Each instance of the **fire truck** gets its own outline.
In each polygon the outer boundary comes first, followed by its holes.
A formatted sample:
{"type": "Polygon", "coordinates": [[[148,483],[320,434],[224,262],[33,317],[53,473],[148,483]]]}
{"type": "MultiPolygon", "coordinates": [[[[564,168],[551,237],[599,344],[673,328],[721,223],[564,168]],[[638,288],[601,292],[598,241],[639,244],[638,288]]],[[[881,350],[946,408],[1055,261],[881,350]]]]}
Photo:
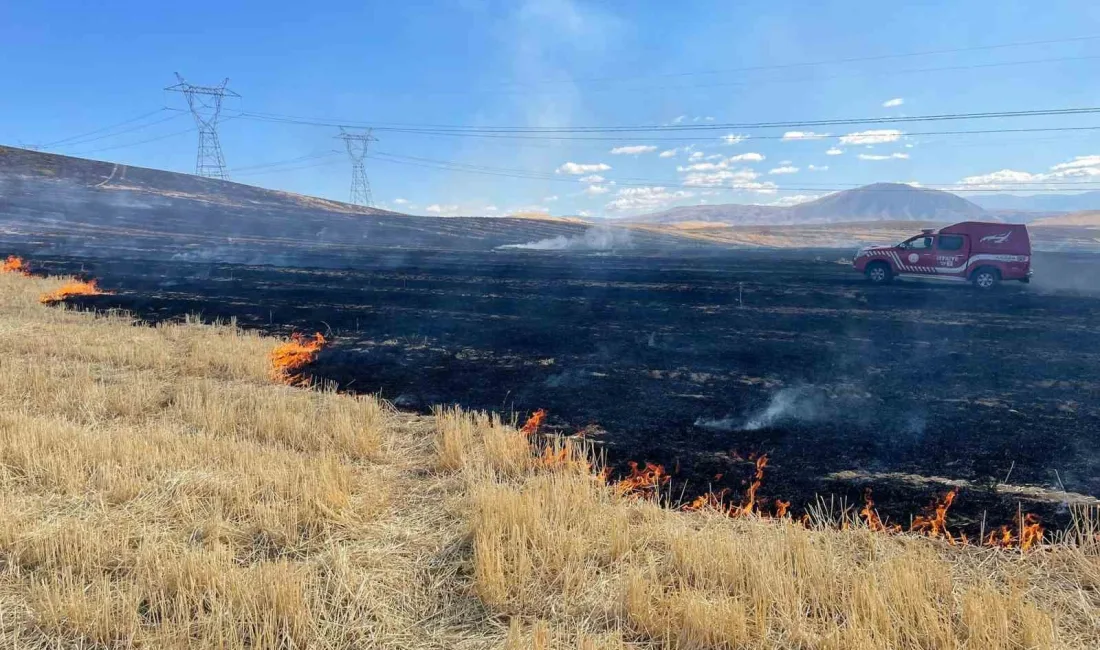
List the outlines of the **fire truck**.
{"type": "Polygon", "coordinates": [[[987,290],[996,287],[1000,282],[1012,280],[1028,283],[1031,276],[1031,245],[1025,225],[978,222],[962,222],[938,230],[928,229],[894,246],[875,246],[862,249],[855,255],[853,267],[874,284],[888,284],[896,278],[913,278],[972,283],[977,288],[987,290]]]}

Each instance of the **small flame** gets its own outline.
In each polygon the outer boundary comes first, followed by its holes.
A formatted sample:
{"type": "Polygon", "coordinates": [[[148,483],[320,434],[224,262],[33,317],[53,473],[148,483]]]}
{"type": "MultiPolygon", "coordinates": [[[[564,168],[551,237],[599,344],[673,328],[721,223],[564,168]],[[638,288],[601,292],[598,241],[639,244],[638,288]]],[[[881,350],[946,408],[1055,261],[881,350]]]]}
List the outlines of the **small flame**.
{"type": "Polygon", "coordinates": [[[272,377],[277,381],[291,385],[302,385],[308,383],[308,378],[304,377],[299,371],[315,359],[317,354],[327,342],[322,333],[316,333],[311,339],[295,332],[290,340],[278,346],[270,352],[270,357],[272,364],[272,377]]]}
{"type": "Polygon", "coordinates": [[[104,291],[98,288],[95,280],[90,280],[86,282],[78,280],[68,282],[58,289],[54,291],[46,293],[40,296],[39,301],[43,304],[51,304],[60,302],[69,297],[78,296],[108,295],[110,292],[104,291]]]}
{"type": "Polygon", "coordinates": [[[543,409],[538,409],[533,413],[520,430],[520,432],[529,436],[536,434],[546,416],[547,412],[543,409]]]}
{"type": "Polygon", "coordinates": [[[954,488],[938,499],[927,509],[925,514],[915,518],[910,528],[911,532],[923,533],[932,538],[944,537],[950,545],[955,545],[955,539],[947,528],[946,523],[946,515],[958,493],[958,488],[954,488]]]}
{"type": "Polygon", "coordinates": [[[26,262],[20,257],[14,255],[10,255],[6,259],[0,266],[0,273],[17,273],[26,276],[30,276],[29,268],[26,262]]]}
{"type": "Polygon", "coordinates": [[[644,468],[639,468],[638,462],[630,461],[629,465],[631,469],[630,475],[615,484],[615,490],[622,495],[629,495],[634,494],[647,496],[653,494],[662,485],[668,482],[670,478],[663,466],[647,462],[644,468]]]}

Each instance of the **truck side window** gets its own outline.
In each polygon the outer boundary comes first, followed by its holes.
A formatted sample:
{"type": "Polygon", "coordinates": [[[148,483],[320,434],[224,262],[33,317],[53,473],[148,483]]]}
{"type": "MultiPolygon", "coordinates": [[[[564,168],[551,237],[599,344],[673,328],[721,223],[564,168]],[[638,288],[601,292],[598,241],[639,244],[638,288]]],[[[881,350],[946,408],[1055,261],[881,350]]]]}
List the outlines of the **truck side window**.
{"type": "Polygon", "coordinates": [[[939,242],[938,246],[939,250],[948,251],[953,251],[962,250],[964,243],[964,237],[957,235],[941,235],[939,238],[939,242]]]}
{"type": "Polygon", "coordinates": [[[906,248],[910,249],[923,250],[932,248],[933,244],[933,237],[928,236],[926,237],[916,238],[906,243],[906,248]]]}

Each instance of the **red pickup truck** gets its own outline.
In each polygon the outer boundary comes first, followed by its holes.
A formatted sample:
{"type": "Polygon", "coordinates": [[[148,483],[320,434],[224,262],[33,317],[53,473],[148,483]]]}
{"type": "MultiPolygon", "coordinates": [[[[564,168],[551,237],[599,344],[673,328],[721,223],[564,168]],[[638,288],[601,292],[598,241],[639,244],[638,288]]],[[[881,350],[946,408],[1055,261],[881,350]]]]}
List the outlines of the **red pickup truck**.
{"type": "Polygon", "coordinates": [[[1025,225],[976,222],[963,222],[938,230],[925,230],[895,246],[875,246],[861,249],[854,258],[854,268],[864,274],[872,284],[887,284],[896,277],[932,279],[972,283],[978,288],[989,289],[1006,280],[1029,282],[1031,275],[1031,245],[1025,225]]]}

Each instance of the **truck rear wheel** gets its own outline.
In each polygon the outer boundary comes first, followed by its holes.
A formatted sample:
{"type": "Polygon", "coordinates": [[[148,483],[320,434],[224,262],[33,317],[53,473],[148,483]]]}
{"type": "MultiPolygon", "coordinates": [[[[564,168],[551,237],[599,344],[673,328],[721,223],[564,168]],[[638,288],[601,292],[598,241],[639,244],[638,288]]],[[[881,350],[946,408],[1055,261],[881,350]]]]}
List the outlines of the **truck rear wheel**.
{"type": "Polygon", "coordinates": [[[984,290],[988,290],[997,286],[1001,279],[999,271],[997,269],[989,267],[983,267],[975,271],[972,277],[972,281],[975,287],[984,290]]]}
{"type": "Polygon", "coordinates": [[[873,262],[866,267],[865,274],[870,283],[875,284],[889,284],[893,279],[893,274],[888,264],[881,262],[873,262]]]}

